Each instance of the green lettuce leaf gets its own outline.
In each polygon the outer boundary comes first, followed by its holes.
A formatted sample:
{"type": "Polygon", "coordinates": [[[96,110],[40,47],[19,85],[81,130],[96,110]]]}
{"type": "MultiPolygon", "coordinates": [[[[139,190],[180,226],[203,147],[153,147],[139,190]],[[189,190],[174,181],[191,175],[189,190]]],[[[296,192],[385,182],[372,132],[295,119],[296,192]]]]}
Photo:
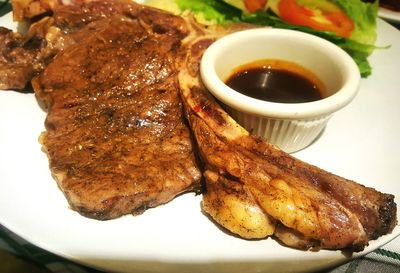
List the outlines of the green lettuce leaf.
{"type": "Polygon", "coordinates": [[[350,38],[339,37],[335,33],[327,31],[319,31],[307,27],[291,25],[282,20],[270,10],[247,13],[227,3],[232,1],[212,0],[174,0],[182,11],[189,10],[197,14],[201,14],[206,20],[224,24],[235,22],[243,22],[278,28],[291,29],[310,33],[328,40],[345,50],[354,60],[358,66],[362,77],[367,77],[372,73],[372,69],[368,61],[368,57],[375,48],[376,35],[376,22],[379,0],[374,3],[364,3],[359,0],[331,0],[342,7],[345,12],[355,22],[355,30],[350,38]]]}
{"type": "Polygon", "coordinates": [[[360,43],[373,45],[375,43],[377,35],[376,30],[376,21],[379,5],[379,1],[375,1],[374,3],[365,3],[358,0],[331,0],[337,3],[355,23],[355,28],[353,33],[350,38],[350,39],[360,43]]]}

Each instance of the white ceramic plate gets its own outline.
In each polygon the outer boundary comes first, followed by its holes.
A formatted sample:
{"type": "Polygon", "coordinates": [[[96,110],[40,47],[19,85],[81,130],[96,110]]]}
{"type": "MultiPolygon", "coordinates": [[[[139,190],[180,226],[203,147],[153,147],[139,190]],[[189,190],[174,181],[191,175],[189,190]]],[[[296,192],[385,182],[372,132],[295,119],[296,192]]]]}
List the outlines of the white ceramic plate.
{"type": "MultiPolygon", "coordinates": [[[[40,108],[33,94],[23,94],[7,91],[0,91],[0,223],[27,240],[47,250],[80,263],[105,270],[120,272],[190,272],[239,273],[266,272],[302,272],[326,268],[349,261],[340,251],[305,252],[283,247],[273,240],[244,240],[225,233],[209,220],[200,210],[201,197],[190,193],[179,197],[168,204],[148,211],[139,216],[126,216],[112,221],[99,221],[88,219],[69,209],[66,200],[51,176],[46,155],[42,151],[37,139],[44,127],[45,112],[40,108]]],[[[383,21],[379,21],[379,45],[392,45],[390,49],[377,50],[370,59],[374,68],[373,75],[362,81],[360,92],[352,103],[334,116],[322,136],[312,145],[295,156],[338,174],[395,195],[398,203],[400,199],[400,188],[398,184],[398,175],[400,147],[398,140],[400,133],[400,95],[398,88],[400,84],[398,55],[400,57],[400,32],[383,21]]],[[[363,255],[385,244],[400,234],[399,225],[391,234],[374,241],[361,253],[357,253],[353,257],[363,255]]],[[[0,25],[11,25],[11,15],[0,18],[0,25]]]]}
{"type": "Polygon", "coordinates": [[[396,23],[400,23],[400,12],[391,10],[386,8],[381,8],[383,7],[379,8],[378,13],[379,17],[380,17],[383,19],[396,23]]]}

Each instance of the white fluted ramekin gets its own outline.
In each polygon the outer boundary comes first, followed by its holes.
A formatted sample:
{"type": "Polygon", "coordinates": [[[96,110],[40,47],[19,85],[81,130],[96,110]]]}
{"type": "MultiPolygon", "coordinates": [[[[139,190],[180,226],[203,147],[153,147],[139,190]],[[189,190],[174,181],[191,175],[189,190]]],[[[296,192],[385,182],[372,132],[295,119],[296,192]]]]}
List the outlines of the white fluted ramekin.
{"type": "Polygon", "coordinates": [[[287,152],[294,152],[304,148],[314,141],[323,130],[332,114],[350,103],[358,91],[360,80],[360,74],[357,66],[353,60],[345,51],[328,41],[313,35],[297,31],[280,29],[264,28],[258,28],[238,32],[228,35],[214,42],[205,52],[201,61],[201,74],[202,80],[209,91],[223,104],[234,119],[245,128],[254,134],[262,137],[268,142],[277,146],[287,152]],[[275,59],[293,62],[313,72],[322,82],[325,86],[327,96],[321,100],[304,103],[278,103],[259,100],[242,94],[227,86],[224,82],[238,66],[264,59],[275,59]]]}

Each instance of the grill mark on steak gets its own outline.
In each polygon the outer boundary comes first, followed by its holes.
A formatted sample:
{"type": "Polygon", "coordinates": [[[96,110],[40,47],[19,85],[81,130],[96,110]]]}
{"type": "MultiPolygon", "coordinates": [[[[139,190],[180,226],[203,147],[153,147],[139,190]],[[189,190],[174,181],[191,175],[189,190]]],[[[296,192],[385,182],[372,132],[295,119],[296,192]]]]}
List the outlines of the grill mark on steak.
{"type": "MultiPolygon", "coordinates": [[[[147,7],[134,3],[130,0],[106,1],[96,0],[85,1],[79,0],[70,1],[70,5],[64,5],[55,0],[47,0],[43,1],[13,1],[14,20],[23,21],[27,20],[32,23],[27,33],[23,35],[18,34],[4,28],[0,28],[0,89],[7,90],[29,91],[29,83],[32,78],[41,73],[55,55],[85,38],[84,36],[97,31],[96,24],[91,23],[116,15],[120,15],[138,21],[148,33],[163,35],[174,35],[182,39],[188,32],[185,24],[175,16],[147,7]],[[82,31],[83,27],[87,31],[82,31]]],[[[180,48],[178,43],[175,47],[180,48]]]]}

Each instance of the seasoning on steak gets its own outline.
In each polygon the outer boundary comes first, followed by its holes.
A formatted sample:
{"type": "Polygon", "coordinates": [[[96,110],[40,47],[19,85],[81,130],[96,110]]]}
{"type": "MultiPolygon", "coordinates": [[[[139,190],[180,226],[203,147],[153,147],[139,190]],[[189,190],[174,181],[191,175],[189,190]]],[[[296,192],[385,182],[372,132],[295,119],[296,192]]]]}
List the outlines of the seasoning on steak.
{"type": "Polygon", "coordinates": [[[81,37],[80,42],[71,45],[58,54],[39,76],[32,80],[32,85],[38,98],[43,101],[48,110],[48,115],[45,123],[47,131],[42,134],[40,140],[49,157],[51,170],[71,207],[86,216],[98,219],[112,219],[128,213],[138,214],[147,209],[167,202],[183,192],[197,190],[201,175],[196,163],[189,129],[183,117],[175,61],[176,57],[182,49],[180,41],[186,34],[183,19],[151,9],[145,9],[133,3],[128,9],[115,15],[111,15],[82,26],[74,35],[81,37]]]}
{"type": "Polygon", "coordinates": [[[26,39],[26,37],[18,33],[15,33],[10,30],[0,26],[0,89],[6,90],[8,89],[19,90],[23,90],[27,85],[37,70],[40,70],[40,62],[37,62],[37,57],[40,53],[40,48],[42,45],[42,40],[37,37],[30,39],[26,39]]]}

